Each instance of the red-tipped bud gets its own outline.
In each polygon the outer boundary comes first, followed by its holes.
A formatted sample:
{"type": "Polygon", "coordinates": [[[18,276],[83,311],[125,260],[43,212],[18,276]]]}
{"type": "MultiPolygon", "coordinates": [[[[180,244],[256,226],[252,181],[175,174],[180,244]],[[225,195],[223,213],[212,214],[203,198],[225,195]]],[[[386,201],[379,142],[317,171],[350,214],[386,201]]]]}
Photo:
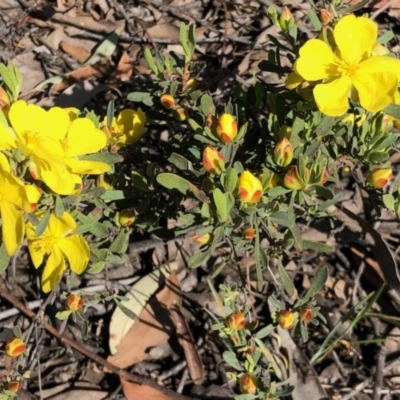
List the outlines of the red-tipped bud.
{"type": "Polygon", "coordinates": [[[289,310],[285,310],[283,311],[282,311],[278,314],[277,321],[281,327],[282,328],[288,330],[292,329],[294,325],[295,319],[296,319],[294,314],[289,310]]]}
{"type": "Polygon", "coordinates": [[[10,105],[10,99],[6,91],[1,87],[0,88],[0,109],[8,108],[10,105]]]}
{"type": "Polygon", "coordinates": [[[377,189],[381,189],[384,188],[393,177],[392,169],[390,168],[377,168],[370,172],[370,173],[367,179],[367,182],[373,187],[377,189]]]}
{"type": "Polygon", "coordinates": [[[12,380],[7,383],[7,390],[8,390],[15,393],[22,389],[22,382],[18,380],[12,380]]]}
{"type": "Polygon", "coordinates": [[[136,215],[134,210],[132,209],[125,209],[127,210],[122,210],[119,214],[118,220],[119,224],[123,227],[130,227],[134,223],[136,219],[136,215]]]}
{"type": "Polygon", "coordinates": [[[241,394],[253,394],[256,392],[257,388],[258,381],[256,376],[253,374],[248,373],[244,373],[240,378],[239,382],[241,394]]]}
{"type": "MultiPolygon", "coordinates": [[[[300,176],[297,166],[291,166],[286,174],[285,173],[284,180],[284,186],[289,189],[296,190],[303,190],[306,188],[307,184],[300,176]]],[[[306,170],[307,176],[308,174],[307,178],[309,178],[309,170],[306,170]]]]}
{"type": "Polygon", "coordinates": [[[320,12],[320,18],[323,23],[325,25],[330,23],[333,19],[333,13],[326,9],[321,9],[320,12]]]}
{"type": "Polygon", "coordinates": [[[174,97],[169,94],[165,94],[160,97],[160,101],[162,105],[165,109],[171,109],[175,107],[175,101],[174,97]]]}
{"type": "Polygon", "coordinates": [[[194,91],[197,87],[198,82],[197,82],[196,78],[192,78],[188,80],[187,80],[185,84],[184,85],[184,90],[194,91]]]}
{"type": "Polygon", "coordinates": [[[218,175],[224,171],[225,167],[225,159],[222,153],[218,152],[217,149],[212,146],[208,146],[204,149],[203,156],[203,166],[207,172],[214,175],[218,175]]]}
{"type": "Polygon", "coordinates": [[[307,322],[311,321],[313,319],[314,315],[312,307],[308,306],[310,305],[306,305],[302,307],[299,312],[299,317],[302,321],[307,322]]]}
{"type": "Polygon", "coordinates": [[[69,294],[65,302],[65,306],[66,310],[75,311],[76,311],[80,309],[83,307],[83,300],[81,296],[76,294],[69,294]]]}
{"type": "Polygon", "coordinates": [[[208,233],[209,234],[199,235],[195,235],[191,238],[195,241],[203,245],[209,244],[212,240],[212,235],[208,233]]]}
{"type": "Polygon", "coordinates": [[[9,357],[17,357],[24,353],[26,349],[26,346],[24,342],[21,338],[12,337],[7,340],[6,345],[6,355],[9,357]]]}
{"type": "Polygon", "coordinates": [[[255,203],[259,202],[262,196],[263,190],[261,180],[248,171],[244,171],[240,176],[238,183],[238,187],[239,191],[238,196],[240,200],[244,203],[255,203]]]}
{"type": "Polygon", "coordinates": [[[176,120],[181,122],[186,120],[187,118],[187,114],[186,110],[180,107],[176,109],[175,109],[173,113],[174,117],[176,120]]]}
{"type": "Polygon", "coordinates": [[[233,330],[237,331],[245,329],[246,321],[244,314],[238,311],[233,313],[227,317],[226,322],[227,327],[233,330]]]}
{"type": "Polygon", "coordinates": [[[238,128],[237,123],[234,116],[230,114],[225,113],[220,116],[216,129],[216,132],[221,142],[226,143],[231,143],[236,137],[238,132],[238,128]]]}
{"type": "Polygon", "coordinates": [[[247,240],[249,241],[254,239],[255,235],[255,230],[252,228],[247,228],[242,231],[242,235],[243,239],[247,240]]]}
{"type": "Polygon", "coordinates": [[[275,161],[276,162],[278,166],[286,167],[287,166],[292,162],[293,158],[293,148],[289,140],[285,137],[279,141],[276,145],[273,152],[275,161]]]}
{"type": "Polygon", "coordinates": [[[280,17],[279,20],[279,24],[282,30],[286,32],[288,32],[294,25],[295,20],[294,19],[293,15],[289,9],[288,7],[284,6],[280,17]]]}

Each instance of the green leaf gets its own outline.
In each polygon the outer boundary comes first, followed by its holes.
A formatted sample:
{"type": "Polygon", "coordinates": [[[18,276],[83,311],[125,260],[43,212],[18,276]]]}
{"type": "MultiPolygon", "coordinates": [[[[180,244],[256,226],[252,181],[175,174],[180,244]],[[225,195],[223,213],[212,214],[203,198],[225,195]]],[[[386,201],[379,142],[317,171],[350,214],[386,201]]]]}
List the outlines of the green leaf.
{"type": "Polygon", "coordinates": [[[0,74],[7,88],[12,95],[12,100],[16,100],[18,95],[17,90],[17,82],[15,76],[12,74],[11,69],[11,64],[6,65],[2,63],[0,63],[0,74]]]}
{"type": "Polygon", "coordinates": [[[60,196],[56,196],[55,203],[55,213],[58,218],[60,218],[63,216],[64,212],[64,205],[62,200],[60,196]]]}
{"type": "Polygon", "coordinates": [[[56,318],[60,320],[64,320],[68,318],[71,315],[72,311],[70,310],[64,310],[66,311],[57,312],[55,316],[56,318]]]}
{"type": "Polygon", "coordinates": [[[44,215],[40,220],[35,230],[35,236],[37,237],[41,236],[47,227],[48,225],[51,213],[51,211],[49,208],[44,215]]]}
{"type": "Polygon", "coordinates": [[[227,206],[225,197],[221,190],[218,188],[213,191],[213,198],[217,211],[218,216],[221,222],[225,222],[227,220],[228,214],[227,206]]]}
{"type": "Polygon", "coordinates": [[[394,211],[395,209],[395,202],[394,198],[392,194],[384,194],[383,196],[383,200],[384,204],[389,210],[394,211]]]}
{"type": "Polygon", "coordinates": [[[197,268],[201,266],[209,256],[210,255],[210,251],[208,250],[201,252],[195,254],[189,258],[188,262],[188,266],[191,268],[197,268]]]}
{"type": "Polygon", "coordinates": [[[95,50],[92,56],[84,62],[83,66],[92,65],[96,63],[104,57],[111,57],[115,51],[118,43],[119,37],[120,29],[115,29],[112,33],[107,36],[99,45],[95,47],[95,50]]]}
{"type": "Polygon", "coordinates": [[[154,104],[151,94],[147,92],[131,92],[133,93],[129,93],[127,97],[128,100],[134,102],[141,102],[149,106],[153,106],[154,104]]]}
{"type": "Polygon", "coordinates": [[[119,254],[125,254],[127,250],[129,243],[130,230],[128,229],[122,229],[117,236],[109,248],[110,252],[116,253],[119,254]]]}
{"type": "Polygon", "coordinates": [[[233,168],[228,168],[223,176],[223,184],[224,188],[227,192],[231,192],[231,193],[236,190],[237,186],[238,178],[238,172],[233,168]]]}
{"type": "Polygon", "coordinates": [[[233,368],[238,371],[242,371],[244,370],[242,366],[234,353],[230,351],[224,351],[222,355],[223,358],[226,363],[233,368]]]}
{"type": "Polygon", "coordinates": [[[326,283],[328,279],[328,268],[325,266],[321,266],[317,271],[311,283],[310,287],[303,298],[301,302],[301,305],[305,303],[313,297],[323,288],[326,283]]]}
{"type": "Polygon", "coordinates": [[[168,159],[171,163],[175,165],[178,169],[183,170],[188,170],[190,165],[191,165],[191,162],[181,155],[176,153],[172,153],[168,159]]]}
{"type": "Polygon", "coordinates": [[[186,62],[190,61],[190,50],[188,46],[187,28],[185,23],[183,22],[181,22],[180,27],[180,42],[183,48],[185,56],[185,62],[188,63],[186,62]]]}
{"type": "Polygon", "coordinates": [[[154,74],[158,74],[159,72],[159,71],[155,63],[152,55],[150,49],[146,47],[144,50],[144,57],[147,64],[154,74]]]}
{"type": "Polygon", "coordinates": [[[181,177],[172,173],[160,173],[156,179],[159,184],[169,189],[177,189],[180,193],[185,194],[189,191],[191,191],[195,197],[199,200],[203,202],[209,203],[209,199],[204,192],[199,189],[194,185],[192,183],[181,177]]]}
{"type": "Polygon", "coordinates": [[[111,99],[108,104],[107,109],[107,124],[108,128],[111,128],[114,115],[115,109],[115,103],[114,99],[111,99]]]}
{"type": "Polygon", "coordinates": [[[257,332],[255,336],[256,337],[260,339],[262,339],[268,336],[273,332],[275,328],[274,325],[270,324],[269,324],[257,332]]]}
{"type": "Polygon", "coordinates": [[[307,13],[311,23],[316,31],[320,31],[322,27],[322,25],[317,15],[313,9],[311,8],[310,8],[307,13]]]}
{"type": "Polygon", "coordinates": [[[105,261],[100,261],[96,263],[87,270],[84,272],[87,272],[89,274],[97,274],[101,272],[104,269],[105,265],[105,261]]]}
{"type": "Polygon", "coordinates": [[[11,257],[10,257],[6,251],[4,244],[5,243],[1,243],[0,250],[0,274],[4,272],[7,268],[10,262],[11,257]]]}
{"type": "Polygon", "coordinates": [[[309,240],[304,240],[303,238],[303,247],[304,249],[308,249],[329,254],[334,252],[335,250],[336,249],[332,246],[328,245],[327,244],[309,240]]]}
{"type": "Polygon", "coordinates": [[[190,59],[191,59],[194,53],[196,44],[196,37],[195,39],[196,28],[194,23],[193,23],[189,26],[188,39],[188,45],[190,53],[190,59]]]}
{"type": "Polygon", "coordinates": [[[278,269],[280,277],[281,280],[286,293],[290,297],[292,297],[294,293],[295,289],[294,285],[292,280],[283,266],[281,261],[279,259],[278,261],[278,269]]]}
{"type": "Polygon", "coordinates": [[[109,190],[102,194],[100,198],[105,201],[113,201],[125,199],[134,197],[134,194],[132,193],[131,192],[129,196],[128,193],[126,191],[122,190],[109,190]]]}
{"type": "Polygon", "coordinates": [[[392,103],[383,110],[383,112],[395,118],[396,119],[400,119],[400,105],[399,105],[392,103]]]}
{"type": "Polygon", "coordinates": [[[112,299],[114,300],[118,308],[127,316],[133,320],[137,320],[138,318],[138,316],[128,308],[125,306],[124,306],[122,302],[116,298],[112,299]]]}
{"type": "Polygon", "coordinates": [[[132,184],[138,189],[144,192],[148,192],[149,190],[149,188],[143,177],[137,172],[136,171],[132,171],[132,176],[131,174],[132,180],[132,184]]]}
{"type": "Polygon", "coordinates": [[[395,37],[393,32],[394,31],[390,30],[386,32],[377,39],[377,43],[378,43],[383,45],[387,43],[395,37]]]}
{"type": "Polygon", "coordinates": [[[272,199],[286,194],[292,191],[290,190],[292,189],[287,189],[281,186],[278,186],[274,188],[267,192],[268,197],[272,199]]]}
{"type": "Polygon", "coordinates": [[[206,93],[201,97],[200,102],[201,109],[204,115],[206,116],[209,114],[215,115],[215,106],[212,99],[210,95],[206,93]]]}

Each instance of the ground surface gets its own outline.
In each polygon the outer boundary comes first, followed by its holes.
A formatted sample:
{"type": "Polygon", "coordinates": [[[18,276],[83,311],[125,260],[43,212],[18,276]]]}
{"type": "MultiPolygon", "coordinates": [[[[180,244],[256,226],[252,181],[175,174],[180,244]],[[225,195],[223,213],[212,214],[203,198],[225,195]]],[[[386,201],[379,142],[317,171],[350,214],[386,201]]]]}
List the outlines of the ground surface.
{"type": "MultiPolygon", "coordinates": [[[[268,73],[259,73],[258,62],[266,58],[269,45],[266,34],[277,35],[278,31],[265,14],[272,1],[190,0],[157,1],[77,0],[0,0],[0,60],[5,63],[11,60],[20,68],[24,79],[23,98],[44,106],[59,105],[92,108],[104,114],[109,99],[115,99],[119,108],[127,103],[127,94],[142,87],[151,79],[150,72],[143,60],[144,45],[162,52],[173,50],[179,53],[179,22],[196,22],[197,45],[195,59],[202,71],[199,78],[202,88],[211,92],[217,102],[228,100],[234,79],[246,86],[251,84],[254,71],[266,82],[279,84],[268,73]],[[101,41],[116,28],[119,33],[118,47],[94,64],[84,65],[101,41]],[[51,84],[37,88],[45,79],[51,79],[51,84]]],[[[22,250],[14,265],[1,278],[13,295],[22,301],[26,308],[24,314],[13,299],[0,299],[0,343],[4,342],[15,324],[23,330],[33,329],[28,365],[32,375],[20,398],[67,399],[81,398],[86,400],[105,399],[180,399],[170,393],[150,392],[151,381],[195,399],[231,399],[234,391],[225,377],[226,370],[221,360],[221,350],[209,334],[209,321],[202,311],[203,305],[218,312],[207,285],[208,268],[189,271],[184,267],[187,257],[198,250],[189,239],[164,244],[138,236],[131,247],[132,262],[109,267],[108,279],[123,292],[139,277],[148,272],[149,264],[161,265],[167,261],[176,261],[183,300],[184,315],[163,323],[162,312],[146,316],[151,323],[140,327],[126,343],[125,359],[109,359],[119,366],[135,365],[130,371],[148,378],[144,386],[129,386],[94,359],[97,354],[104,361],[110,355],[109,338],[121,334],[123,321],[110,323],[113,305],[98,305],[86,311],[90,322],[88,341],[83,341],[80,327],[71,323],[66,327],[52,317],[51,323],[71,339],[68,343],[56,339],[57,332],[49,333],[32,324],[27,308],[36,313],[43,300],[35,273],[30,267],[27,254],[22,250]],[[184,353],[173,329],[185,320],[196,344],[184,353]],[[150,324],[161,324],[159,329],[149,329],[150,324]],[[195,383],[192,377],[204,369],[195,383]]],[[[393,215],[376,216],[367,197],[352,185],[350,177],[343,176],[342,206],[352,213],[341,212],[341,226],[333,232],[327,232],[326,227],[303,227],[303,237],[336,245],[337,252],[328,258],[309,252],[286,266],[300,291],[307,289],[316,267],[323,263],[329,266],[330,276],[328,283],[317,299],[329,324],[311,329],[309,342],[305,344],[282,331],[283,349],[271,340],[269,345],[291,361],[290,378],[297,388],[293,400],[330,398],[335,399],[400,399],[400,328],[396,327],[400,318],[400,281],[397,275],[398,245],[400,238],[400,226],[393,215]],[[309,361],[328,333],[348,310],[381,285],[388,276],[393,290],[384,294],[368,316],[347,333],[323,361],[311,367],[309,361]],[[358,344],[372,339],[384,339],[379,343],[358,344]]],[[[398,31],[399,4],[381,1],[377,7],[365,9],[374,15],[383,29],[391,28],[398,31]]],[[[289,7],[306,32],[311,29],[306,16],[309,4],[301,0],[292,0],[289,7]]],[[[81,288],[93,291],[104,288],[104,276],[85,275],[77,284],[81,288]]],[[[233,268],[225,268],[219,282],[235,282],[238,274],[233,268]]],[[[158,294],[161,304],[172,304],[173,296],[168,290],[158,294]]],[[[255,309],[256,317],[262,322],[265,318],[266,306],[257,302],[255,309]]],[[[47,308],[53,317],[63,304],[58,299],[47,308]]],[[[254,266],[252,257],[243,257],[243,268],[254,266]]],[[[4,369],[4,357],[0,354],[0,377],[4,369]]],[[[397,51],[398,47],[394,42],[391,50],[397,51]]],[[[278,10],[284,4],[276,3],[278,10]]],[[[213,262],[218,263],[218,253],[213,262]]]]}

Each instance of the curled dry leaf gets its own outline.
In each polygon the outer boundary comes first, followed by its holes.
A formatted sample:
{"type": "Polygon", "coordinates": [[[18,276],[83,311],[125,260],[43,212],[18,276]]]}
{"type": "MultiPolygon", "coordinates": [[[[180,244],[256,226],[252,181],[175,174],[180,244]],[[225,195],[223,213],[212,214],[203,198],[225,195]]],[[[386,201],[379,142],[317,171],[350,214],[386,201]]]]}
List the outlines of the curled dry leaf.
{"type": "Polygon", "coordinates": [[[90,54],[90,52],[83,47],[72,44],[67,41],[61,41],[60,45],[62,50],[66,53],[73,57],[75,59],[80,63],[82,64],[89,58],[90,54]]]}
{"type": "Polygon", "coordinates": [[[143,385],[139,385],[125,380],[122,377],[120,380],[124,394],[127,400],[174,400],[173,398],[155,389],[148,386],[143,385]]]}

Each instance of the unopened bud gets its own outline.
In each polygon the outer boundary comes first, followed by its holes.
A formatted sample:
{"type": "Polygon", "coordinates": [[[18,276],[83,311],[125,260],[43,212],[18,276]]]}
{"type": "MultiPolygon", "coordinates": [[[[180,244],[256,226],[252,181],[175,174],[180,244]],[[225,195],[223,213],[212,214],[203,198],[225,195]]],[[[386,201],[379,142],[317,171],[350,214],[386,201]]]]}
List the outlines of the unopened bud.
{"type": "Polygon", "coordinates": [[[79,310],[80,309],[83,307],[83,300],[81,296],[76,294],[69,294],[67,297],[65,304],[65,306],[66,310],[75,311],[79,310]]]}
{"type": "Polygon", "coordinates": [[[257,388],[258,381],[256,376],[253,374],[248,373],[244,373],[240,378],[239,382],[241,394],[253,394],[256,392],[257,388]]]}
{"type": "Polygon", "coordinates": [[[22,382],[18,380],[12,380],[7,383],[7,390],[8,390],[15,393],[22,389],[22,382]]]}
{"type": "Polygon", "coordinates": [[[238,190],[239,188],[238,196],[240,200],[244,203],[258,203],[262,197],[263,191],[262,183],[258,178],[248,171],[244,171],[240,176],[238,183],[238,190]]]}
{"type": "Polygon", "coordinates": [[[214,175],[218,175],[224,171],[225,167],[225,159],[222,153],[218,152],[217,149],[212,146],[207,146],[204,151],[202,159],[203,163],[203,166],[207,172],[214,175]]]}
{"type": "Polygon", "coordinates": [[[199,235],[195,235],[191,238],[195,241],[203,245],[209,244],[210,243],[212,239],[212,235],[208,233],[209,234],[199,235]]]}
{"type": "MultiPolygon", "coordinates": [[[[286,174],[285,174],[283,183],[286,188],[294,190],[303,190],[305,189],[307,185],[300,176],[297,166],[291,166],[286,174]]],[[[306,172],[309,176],[309,170],[306,170],[306,172]]]]}
{"type": "Polygon", "coordinates": [[[299,312],[299,317],[302,321],[307,322],[311,321],[313,319],[314,315],[312,307],[308,306],[310,305],[306,305],[302,307],[299,312]]]}
{"type": "Polygon", "coordinates": [[[320,12],[320,18],[323,24],[327,25],[328,24],[333,20],[333,13],[326,9],[321,9],[320,12]]]}
{"type": "Polygon", "coordinates": [[[165,94],[160,97],[160,101],[163,107],[168,110],[174,108],[175,104],[175,100],[173,96],[169,94],[165,94]]]}
{"type": "Polygon", "coordinates": [[[136,215],[134,210],[132,209],[124,209],[126,210],[122,210],[119,214],[118,220],[119,224],[123,227],[130,227],[134,223],[136,219],[136,215]]]}
{"type": "Polygon", "coordinates": [[[1,87],[0,88],[0,109],[7,108],[10,106],[10,99],[6,91],[1,87]]]}
{"type": "Polygon", "coordinates": [[[289,140],[285,137],[277,143],[275,147],[273,152],[275,160],[278,166],[284,167],[289,166],[293,159],[293,148],[289,140]]]}
{"type": "Polygon", "coordinates": [[[281,15],[279,19],[279,23],[280,27],[283,31],[288,32],[294,25],[294,19],[293,15],[287,6],[283,7],[281,15]]]}
{"type": "Polygon", "coordinates": [[[180,108],[175,109],[173,113],[174,117],[176,120],[181,122],[186,120],[187,118],[187,114],[186,110],[180,107],[180,108]]]}
{"type": "Polygon", "coordinates": [[[390,168],[377,168],[370,172],[370,173],[367,179],[367,182],[373,187],[377,189],[381,189],[384,188],[393,177],[392,169],[390,168]]]}
{"type": "Polygon", "coordinates": [[[286,310],[279,312],[277,320],[282,329],[289,330],[293,328],[295,320],[296,319],[294,314],[289,310],[286,310]]]}
{"type": "Polygon", "coordinates": [[[226,322],[227,327],[235,331],[243,330],[244,329],[246,324],[246,320],[244,315],[242,312],[236,311],[227,317],[226,322]]]}
{"type": "Polygon", "coordinates": [[[26,349],[26,346],[24,342],[21,338],[13,337],[12,337],[7,340],[6,345],[6,355],[10,357],[17,357],[24,353],[26,349]]]}
{"type": "Polygon", "coordinates": [[[196,78],[192,78],[188,80],[187,81],[184,85],[184,89],[186,90],[193,91],[197,88],[197,82],[196,78]]]}
{"type": "Polygon", "coordinates": [[[221,142],[226,143],[230,143],[234,140],[237,135],[238,131],[237,121],[236,121],[234,116],[230,114],[225,113],[220,116],[216,128],[216,132],[221,142]]]}
{"type": "Polygon", "coordinates": [[[250,241],[250,240],[254,239],[255,235],[255,230],[252,228],[247,228],[242,231],[242,235],[243,239],[250,241]]]}

